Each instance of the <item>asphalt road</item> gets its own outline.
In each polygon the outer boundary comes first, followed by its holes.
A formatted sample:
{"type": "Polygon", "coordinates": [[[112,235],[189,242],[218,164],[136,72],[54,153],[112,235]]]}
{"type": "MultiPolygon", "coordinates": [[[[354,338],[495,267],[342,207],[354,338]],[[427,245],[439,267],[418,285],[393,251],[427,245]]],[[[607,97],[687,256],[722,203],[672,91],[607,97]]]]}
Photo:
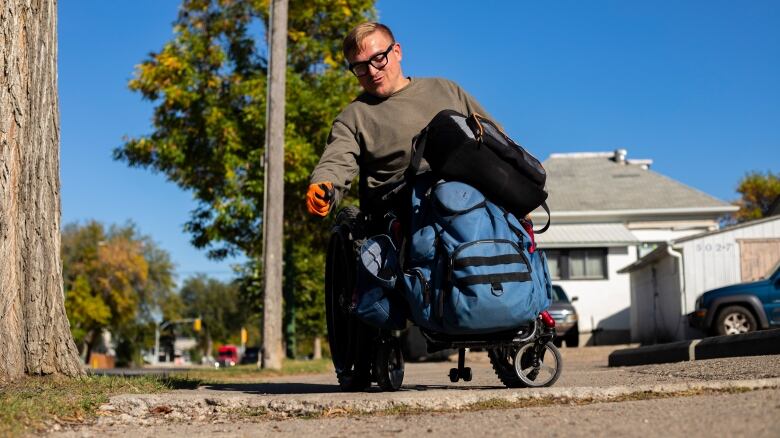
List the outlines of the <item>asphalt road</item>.
{"type": "Polygon", "coordinates": [[[55,433],[66,436],[209,436],[228,433],[235,436],[289,436],[313,433],[317,436],[345,436],[358,434],[387,435],[471,436],[489,434],[560,436],[603,436],[609,434],[624,436],[780,436],[780,356],[760,356],[618,368],[607,368],[607,358],[613,347],[590,347],[563,351],[565,368],[562,376],[552,389],[504,389],[494,375],[485,354],[471,354],[467,363],[474,369],[474,381],[450,384],[446,372],[455,362],[408,364],[403,390],[393,393],[371,392],[346,394],[338,392],[333,373],[270,379],[266,382],[210,386],[151,396],[117,396],[102,408],[99,422],[77,429],[55,433]],[[522,408],[461,409],[472,402],[497,399],[547,400],[543,403],[531,403],[522,408]],[[391,415],[398,406],[418,406],[413,414],[391,415]],[[698,386],[721,388],[717,391],[685,393],[684,388],[698,386]],[[375,410],[355,414],[363,405],[375,410]],[[645,392],[653,394],[650,400],[642,396],[645,392]],[[318,409],[314,415],[305,409],[318,409]],[[749,382],[763,382],[759,387],[749,382]]]}

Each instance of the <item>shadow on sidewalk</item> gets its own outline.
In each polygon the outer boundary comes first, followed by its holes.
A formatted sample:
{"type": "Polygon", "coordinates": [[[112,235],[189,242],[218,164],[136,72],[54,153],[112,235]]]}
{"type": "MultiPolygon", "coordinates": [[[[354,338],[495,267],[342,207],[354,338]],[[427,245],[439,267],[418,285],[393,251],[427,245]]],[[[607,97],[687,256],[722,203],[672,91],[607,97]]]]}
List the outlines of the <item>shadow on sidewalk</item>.
{"type": "MultiPolygon", "coordinates": [[[[290,383],[235,383],[213,384],[204,384],[199,388],[211,391],[238,392],[247,394],[262,395],[307,394],[330,393],[337,393],[341,392],[338,385],[334,384],[290,383]]],[[[404,385],[398,392],[413,392],[433,390],[492,390],[504,388],[503,386],[468,386],[438,385],[404,385]]],[[[371,393],[382,392],[375,384],[373,386],[363,393],[371,393]]]]}
{"type": "Polygon", "coordinates": [[[285,383],[238,383],[204,384],[200,388],[212,391],[239,392],[258,395],[269,394],[305,394],[328,393],[340,392],[338,385],[322,384],[283,382],[285,383]]]}

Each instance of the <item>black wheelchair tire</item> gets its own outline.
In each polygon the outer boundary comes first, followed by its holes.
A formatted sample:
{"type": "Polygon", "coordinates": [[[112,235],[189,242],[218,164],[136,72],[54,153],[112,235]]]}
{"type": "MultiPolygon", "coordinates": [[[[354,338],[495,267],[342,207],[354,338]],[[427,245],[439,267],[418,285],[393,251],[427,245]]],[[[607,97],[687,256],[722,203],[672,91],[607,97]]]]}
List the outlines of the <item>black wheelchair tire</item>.
{"type": "Polygon", "coordinates": [[[518,377],[515,371],[513,363],[513,359],[520,347],[514,345],[488,349],[488,355],[492,366],[496,375],[503,384],[508,388],[517,388],[526,387],[518,377]]]}
{"type": "Polygon", "coordinates": [[[358,228],[354,225],[360,212],[355,208],[349,207],[339,212],[330,240],[327,253],[325,283],[326,318],[331,355],[340,388],[344,392],[363,391],[371,385],[371,377],[373,353],[372,343],[376,330],[358,320],[351,314],[350,309],[356,276],[355,253],[352,245],[358,228]]]}

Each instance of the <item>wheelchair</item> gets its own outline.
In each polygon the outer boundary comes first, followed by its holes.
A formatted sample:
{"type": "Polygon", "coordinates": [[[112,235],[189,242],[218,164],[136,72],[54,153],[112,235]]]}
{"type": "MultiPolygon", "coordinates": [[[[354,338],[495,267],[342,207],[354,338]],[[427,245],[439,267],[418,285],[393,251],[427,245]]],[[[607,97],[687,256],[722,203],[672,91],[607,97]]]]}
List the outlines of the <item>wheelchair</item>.
{"type": "MultiPolygon", "coordinates": [[[[382,391],[398,391],[403,383],[405,366],[400,339],[401,331],[375,328],[359,320],[354,314],[359,292],[355,286],[358,264],[358,251],[362,243],[378,229],[388,225],[386,221],[371,221],[355,207],[345,207],[337,213],[327,252],[325,283],[327,329],[333,364],[340,389],[349,392],[367,390],[374,381],[382,391]]],[[[554,321],[545,311],[531,323],[515,329],[476,335],[456,335],[433,332],[420,327],[430,353],[452,348],[458,350],[458,366],[449,370],[449,382],[472,381],[472,369],[465,366],[465,349],[486,349],[496,377],[508,388],[550,387],[559,379],[562,369],[562,355],[552,342],[555,335],[554,321]]]]}

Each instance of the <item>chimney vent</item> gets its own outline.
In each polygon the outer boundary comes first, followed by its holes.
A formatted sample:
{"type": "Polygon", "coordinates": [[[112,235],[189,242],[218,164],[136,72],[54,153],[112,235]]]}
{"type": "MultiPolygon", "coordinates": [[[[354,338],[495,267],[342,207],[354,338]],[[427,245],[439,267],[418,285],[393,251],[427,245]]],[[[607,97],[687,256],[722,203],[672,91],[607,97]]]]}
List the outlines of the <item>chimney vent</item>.
{"type": "Polygon", "coordinates": [[[622,148],[614,150],[614,154],[613,159],[616,163],[621,164],[626,164],[626,162],[627,150],[622,148]]]}

